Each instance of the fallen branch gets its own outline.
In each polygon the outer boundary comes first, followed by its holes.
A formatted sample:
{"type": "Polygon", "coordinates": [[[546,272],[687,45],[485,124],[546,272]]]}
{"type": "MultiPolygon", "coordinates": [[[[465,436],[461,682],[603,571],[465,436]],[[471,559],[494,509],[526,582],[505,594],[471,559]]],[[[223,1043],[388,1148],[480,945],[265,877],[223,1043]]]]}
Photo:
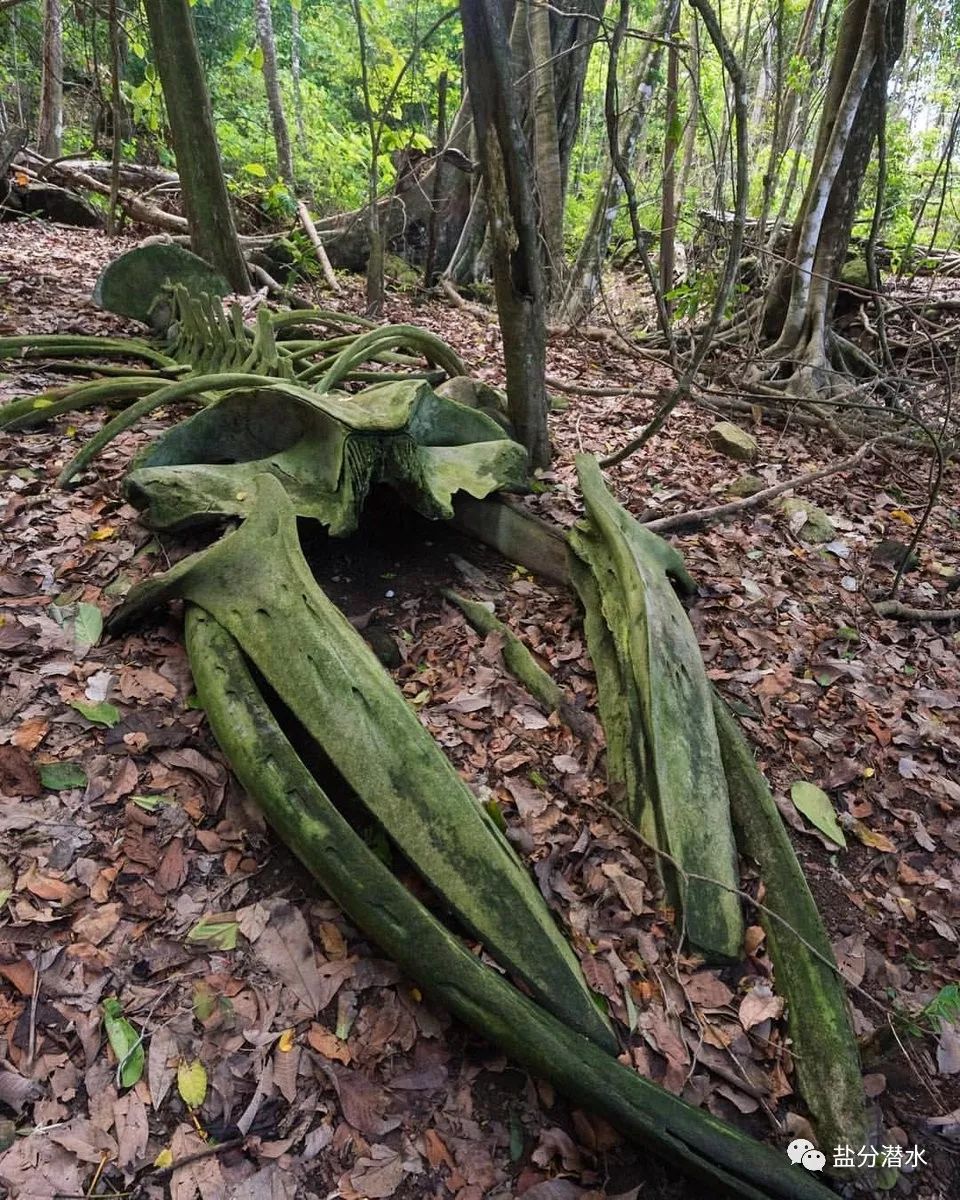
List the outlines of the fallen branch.
{"type": "Polygon", "coordinates": [[[907,605],[897,600],[884,600],[873,604],[874,611],[882,617],[908,621],[944,622],[956,620],[960,620],[960,609],[923,609],[907,605]]]}
{"type": "Polygon", "coordinates": [[[853,455],[830,466],[763,489],[748,497],[724,504],[665,517],[644,523],[644,527],[659,534],[678,532],[689,532],[762,505],[788,491],[803,487],[838,473],[849,470],[856,466],[882,438],[876,438],[862,445],[853,455]]]}
{"type": "Polygon", "coordinates": [[[335,275],[327,253],[320,238],[316,227],[304,202],[300,200],[297,205],[299,218],[303,228],[314,248],[325,279],[329,288],[337,295],[342,294],[343,290],[335,275]]]}
{"type": "MultiPolygon", "coordinates": [[[[186,218],[166,212],[148,203],[138,196],[122,191],[118,195],[118,203],[125,214],[133,220],[177,234],[189,234],[189,227],[186,218]]],[[[68,186],[93,192],[109,197],[111,193],[110,184],[99,180],[64,161],[51,165],[50,160],[46,160],[32,151],[28,151],[31,157],[41,162],[51,176],[58,177],[68,186]]]]}
{"type": "Polygon", "coordinates": [[[286,302],[293,310],[308,310],[312,308],[311,303],[284,287],[260,265],[248,261],[247,265],[248,269],[255,280],[267,289],[268,293],[286,302]]]}

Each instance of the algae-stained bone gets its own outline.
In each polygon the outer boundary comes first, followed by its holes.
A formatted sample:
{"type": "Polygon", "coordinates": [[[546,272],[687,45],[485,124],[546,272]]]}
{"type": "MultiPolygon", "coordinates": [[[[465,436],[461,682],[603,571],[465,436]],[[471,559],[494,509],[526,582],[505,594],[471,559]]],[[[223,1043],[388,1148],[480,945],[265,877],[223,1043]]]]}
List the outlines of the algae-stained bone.
{"type": "Polygon", "coordinates": [[[616,1049],[615,1037],[581,976],[579,964],[523,864],[456,772],[365,643],[315,582],[299,546],[294,508],[277,478],[266,473],[257,478],[251,513],[240,529],[164,574],[135,588],[110,624],[113,631],[125,627],[164,599],[183,596],[215,618],[232,636],[354,792],[415,867],[500,964],[520,978],[543,1005],[576,1030],[611,1051],[616,1049]]]}
{"type": "Polygon", "coordinates": [[[585,527],[571,532],[569,545],[582,564],[573,575],[588,613],[588,645],[597,662],[601,713],[612,734],[609,766],[626,811],[645,836],[669,856],[664,872],[676,903],[681,907],[683,927],[692,945],[715,959],[734,959],[740,956],[744,926],[738,895],[739,873],[723,765],[715,732],[710,693],[694,633],[667,577],[668,570],[690,582],[677,552],[637,523],[608,493],[594,458],[581,454],[577,463],[587,516],[585,527]]]}

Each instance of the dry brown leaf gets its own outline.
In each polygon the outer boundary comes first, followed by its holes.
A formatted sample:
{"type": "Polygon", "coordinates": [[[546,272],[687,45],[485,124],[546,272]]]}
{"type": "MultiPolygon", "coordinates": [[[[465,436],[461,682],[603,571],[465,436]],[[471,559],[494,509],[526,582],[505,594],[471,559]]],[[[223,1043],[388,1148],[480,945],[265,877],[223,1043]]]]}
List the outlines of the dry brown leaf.
{"type": "Polygon", "coordinates": [[[27,751],[32,751],[38,747],[48,732],[50,724],[47,718],[40,716],[36,716],[22,722],[14,732],[10,739],[12,744],[27,751]]]}
{"type": "Polygon", "coordinates": [[[71,927],[75,937],[95,945],[100,945],[116,928],[121,918],[123,905],[119,903],[101,904],[74,919],[71,927]]]}
{"type": "Polygon", "coordinates": [[[686,979],[681,981],[688,998],[695,1004],[708,1008],[718,1008],[728,1005],[733,998],[733,992],[711,971],[701,971],[686,979]]]}
{"type": "Polygon", "coordinates": [[[783,1013],[784,1003],[783,998],[774,994],[767,984],[759,983],[745,995],[740,1005],[739,1012],[740,1022],[744,1029],[748,1030],[765,1020],[778,1018],[783,1013]]]}

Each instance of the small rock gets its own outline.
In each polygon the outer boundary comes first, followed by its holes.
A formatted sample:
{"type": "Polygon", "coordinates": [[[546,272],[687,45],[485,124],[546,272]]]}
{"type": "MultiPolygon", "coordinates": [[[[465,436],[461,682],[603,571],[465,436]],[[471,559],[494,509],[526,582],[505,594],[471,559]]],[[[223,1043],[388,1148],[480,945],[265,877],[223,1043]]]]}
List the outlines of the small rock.
{"type": "Polygon", "coordinates": [[[758,475],[746,474],[733,481],[727,489],[727,495],[736,498],[745,498],[755,495],[767,485],[758,475]]]}
{"type": "Polygon", "coordinates": [[[707,440],[714,449],[736,461],[753,462],[758,457],[759,445],[751,435],[732,422],[723,421],[716,424],[708,431],[707,440]]]}
{"type": "Polygon", "coordinates": [[[825,511],[808,501],[795,497],[788,497],[780,500],[777,505],[802,540],[819,544],[831,542],[835,539],[837,531],[825,511]],[[801,523],[798,519],[801,513],[805,514],[805,520],[801,523]],[[794,518],[798,520],[794,526],[794,518]]]}

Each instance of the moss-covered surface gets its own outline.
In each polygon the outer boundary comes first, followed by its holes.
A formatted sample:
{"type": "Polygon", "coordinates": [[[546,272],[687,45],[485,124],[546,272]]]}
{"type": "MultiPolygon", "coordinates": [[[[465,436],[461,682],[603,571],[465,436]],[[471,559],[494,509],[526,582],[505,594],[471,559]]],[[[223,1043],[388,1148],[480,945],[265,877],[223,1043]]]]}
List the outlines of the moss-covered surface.
{"type": "Polygon", "coordinates": [[[597,664],[601,714],[612,746],[609,767],[625,811],[643,833],[670,857],[665,874],[691,944],[714,959],[736,959],[742,950],[743,922],[737,890],[739,875],[724,773],[714,726],[710,691],[694,633],[668,579],[668,571],[690,582],[678,553],[640,525],[609,495],[594,458],[582,455],[576,460],[588,520],[570,533],[569,543],[579,563],[574,578],[589,614],[588,645],[597,664]]]}
{"type": "Polygon", "coordinates": [[[627,1137],[703,1183],[705,1194],[760,1200],[828,1200],[833,1194],[814,1177],[792,1166],[781,1153],[759,1143],[702,1110],[695,1109],[619,1063],[596,1044],[546,1012],[468,951],[399,881],[347,823],[296,754],[255,685],[238,642],[206,612],[191,605],[187,615],[187,645],[199,693],[216,736],[240,780],[261,807],[276,831],[356,924],[455,1015],[496,1043],[516,1062],[620,1128],[627,1137]]]}
{"type": "Polygon", "coordinates": [[[498,489],[522,486],[526,476],[526,455],[489,416],[437,395],[425,382],[407,381],[375,386],[353,394],[320,394],[287,381],[232,391],[156,440],[140,456],[126,482],[127,493],[153,527],[175,529],[225,516],[246,516],[251,512],[258,476],[268,472],[282,483],[298,515],[318,519],[337,537],[355,530],[366,495],[376,483],[389,483],[421,514],[435,519],[453,516],[452,497],[460,490],[479,499],[498,489]]]}
{"type": "Polygon", "coordinates": [[[577,961],[520,860],[417,718],[365,642],[315,583],[299,546],[295,511],[278,479],[265,473],[256,480],[251,514],[240,529],[164,574],[135,588],[110,623],[114,631],[136,621],[151,607],[173,597],[185,597],[217,619],[231,635],[377,821],[460,920],[504,967],[521,979],[546,1008],[609,1051],[617,1047],[611,1031],[582,978],[577,961]]]}
{"type": "Polygon", "coordinates": [[[760,916],[774,968],[777,989],[788,1001],[787,1018],[799,1093],[809,1107],[821,1147],[877,1142],[870,1131],[858,1052],[842,980],[828,964],[835,964],[833,951],[811,893],[769,789],[731,712],[714,692],[713,711],[729,792],[731,810],[740,850],[758,864],[764,889],[763,904],[775,917],[761,910],[760,916]]]}

